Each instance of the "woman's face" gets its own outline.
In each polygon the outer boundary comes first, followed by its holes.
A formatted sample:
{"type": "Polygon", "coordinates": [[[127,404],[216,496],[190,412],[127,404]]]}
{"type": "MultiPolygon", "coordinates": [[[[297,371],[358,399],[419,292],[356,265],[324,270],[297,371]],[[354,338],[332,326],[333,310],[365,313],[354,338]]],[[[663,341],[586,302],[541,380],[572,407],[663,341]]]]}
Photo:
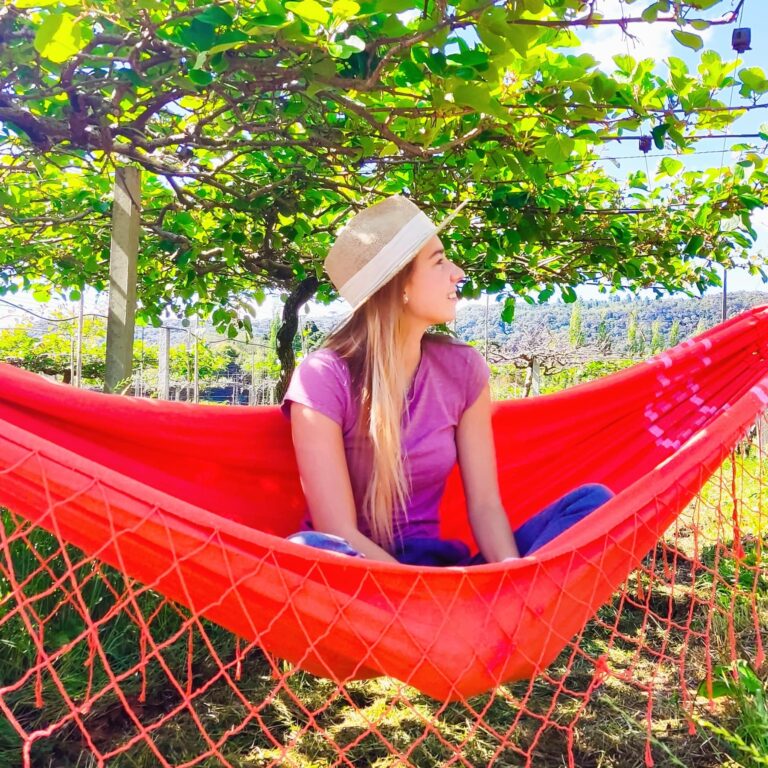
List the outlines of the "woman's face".
{"type": "Polygon", "coordinates": [[[425,245],[414,258],[413,267],[403,290],[409,301],[402,306],[405,313],[430,325],[450,322],[455,319],[458,298],[456,292],[457,283],[466,275],[463,270],[447,258],[440,238],[435,235],[425,245]]]}

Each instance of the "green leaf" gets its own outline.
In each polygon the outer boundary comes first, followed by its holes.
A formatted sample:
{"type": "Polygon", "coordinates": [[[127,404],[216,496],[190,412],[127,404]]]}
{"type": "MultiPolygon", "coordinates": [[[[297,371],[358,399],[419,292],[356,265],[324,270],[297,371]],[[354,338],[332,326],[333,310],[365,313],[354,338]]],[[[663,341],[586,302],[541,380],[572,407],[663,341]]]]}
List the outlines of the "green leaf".
{"type": "Polygon", "coordinates": [[[445,74],[447,68],[446,57],[442,52],[436,51],[429,56],[425,62],[428,69],[435,74],[442,76],[445,74]]]}
{"type": "Polygon", "coordinates": [[[478,84],[474,83],[473,84],[459,85],[453,89],[453,96],[455,103],[473,107],[479,112],[483,112],[488,113],[492,108],[492,100],[490,94],[487,89],[478,84]]]}
{"type": "Polygon", "coordinates": [[[332,15],[337,18],[342,19],[348,19],[357,15],[360,10],[360,4],[351,0],[335,0],[332,6],[332,15]]]}
{"type": "Polygon", "coordinates": [[[694,50],[700,50],[703,46],[703,40],[699,35],[683,31],[683,30],[676,29],[672,31],[672,35],[684,46],[694,50]]]}
{"type": "Polygon", "coordinates": [[[654,127],[651,132],[655,146],[659,149],[664,149],[664,138],[669,129],[669,124],[664,123],[654,127]]]}
{"type": "Polygon", "coordinates": [[[232,16],[220,6],[216,5],[208,7],[203,13],[196,15],[195,19],[199,21],[213,26],[228,25],[232,24],[232,16]]]}
{"type": "Polygon", "coordinates": [[[378,151],[378,156],[381,157],[397,155],[400,150],[397,144],[391,141],[384,144],[378,151]]]}
{"type": "Polygon", "coordinates": [[[410,60],[406,59],[399,65],[399,71],[405,76],[407,84],[417,84],[425,79],[425,75],[419,66],[410,60]]]}
{"type": "Polygon", "coordinates": [[[569,137],[561,135],[554,135],[548,139],[544,146],[544,153],[546,158],[554,163],[561,163],[569,158],[574,146],[574,141],[569,137]]]}
{"type": "Polygon", "coordinates": [[[512,46],[524,58],[527,54],[530,43],[535,35],[535,27],[529,27],[513,25],[509,25],[504,35],[512,46]]]}
{"type": "Polygon", "coordinates": [[[297,2],[285,2],[285,8],[304,20],[312,23],[325,25],[330,21],[330,16],[328,12],[320,3],[315,0],[301,0],[297,2]]]}
{"type": "Polygon", "coordinates": [[[507,297],[504,302],[504,304],[501,313],[501,320],[506,323],[510,323],[513,321],[515,313],[515,297],[507,297]]]}
{"type": "Polygon", "coordinates": [[[686,246],[684,252],[689,255],[693,255],[698,254],[705,241],[704,237],[701,235],[695,235],[691,237],[686,246]]]}
{"type": "Polygon", "coordinates": [[[674,176],[684,167],[684,163],[676,158],[666,157],[668,158],[663,158],[660,164],[660,170],[658,175],[663,175],[674,176]]]}
{"type": "Polygon", "coordinates": [[[623,54],[618,54],[613,56],[613,60],[619,70],[628,75],[632,73],[636,65],[635,59],[629,55],[623,54]]]}
{"type": "MultiPolygon", "coordinates": [[[[229,30],[216,36],[216,44],[210,47],[206,52],[211,58],[217,54],[227,50],[234,49],[242,45],[249,40],[249,35],[239,30],[229,30]]],[[[222,69],[227,69],[226,64],[222,69]]],[[[212,66],[216,68],[212,60],[212,66]]]]}
{"type": "Polygon", "coordinates": [[[647,22],[651,22],[655,21],[659,13],[662,9],[662,5],[658,2],[654,2],[649,6],[642,11],[641,16],[642,20],[647,22]]]}
{"type": "Polygon", "coordinates": [[[365,43],[359,36],[353,35],[345,39],[329,45],[329,52],[336,58],[347,59],[354,54],[359,53],[365,50],[365,43]]]}
{"type": "Polygon", "coordinates": [[[763,684],[752,668],[744,660],[739,660],[737,664],[739,683],[744,689],[748,693],[754,696],[762,693],[763,689],[763,684]]]}
{"type": "Polygon", "coordinates": [[[187,47],[200,51],[208,51],[213,45],[216,40],[216,36],[214,27],[207,23],[194,19],[189,25],[178,30],[177,36],[179,41],[187,47]]]}
{"type": "Polygon", "coordinates": [[[761,94],[768,91],[768,81],[762,69],[758,67],[751,67],[740,70],[738,76],[744,86],[741,90],[741,94],[747,96],[753,93],[761,94]]]}
{"type": "Polygon", "coordinates": [[[483,69],[487,68],[489,60],[487,51],[476,49],[469,49],[456,54],[452,54],[447,57],[451,60],[461,65],[476,68],[483,69]]]}
{"type": "Polygon", "coordinates": [[[44,303],[49,301],[51,297],[51,290],[50,286],[42,285],[37,285],[33,287],[32,295],[34,300],[39,302],[44,303]]]}
{"type": "Polygon", "coordinates": [[[196,84],[203,86],[210,84],[213,80],[213,76],[209,71],[198,69],[193,69],[188,72],[189,79],[196,84]]]}
{"type": "Polygon", "coordinates": [[[561,292],[564,303],[573,303],[578,299],[577,295],[572,287],[567,285],[561,287],[561,292]]]}
{"type": "Polygon", "coordinates": [[[413,8],[413,0],[377,0],[372,4],[376,12],[394,14],[412,10],[413,8]]]}
{"type": "Polygon", "coordinates": [[[270,29],[287,25],[289,21],[284,14],[270,13],[256,16],[250,19],[251,25],[245,32],[250,36],[257,35],[263,32],[264,28],[270,29]]]}
{"type": "Polygon", "coordinates": [[[56,63],[62,63],[76,54],[84,45],[84,24],[78,21],[74,15],[65,12],[49,14],[37,30],[34,41],[34,48],[45,58],[56,63]]]}
{"type": "Polygon", "coordinates": [[[743,193],[739,195],[738,194],[738,198],[745,207],[750,210],[757,208],[763,207],[764,204],[760,197],[750,193],[743,193]]]}
{"type": "Polygon", "coordinates": [[[48,7],[53,5],[62,4],[66,6],[73,6],[78,4],[82,0],[15,0],[12,5],[17,9],[37,8],[48,7]]]}

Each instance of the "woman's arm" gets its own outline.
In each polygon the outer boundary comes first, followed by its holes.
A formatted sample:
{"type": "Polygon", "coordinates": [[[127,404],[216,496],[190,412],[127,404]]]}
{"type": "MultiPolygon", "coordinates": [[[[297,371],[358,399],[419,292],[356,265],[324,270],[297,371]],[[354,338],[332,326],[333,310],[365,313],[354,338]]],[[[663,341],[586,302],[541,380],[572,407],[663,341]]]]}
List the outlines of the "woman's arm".
{"type": "Polygon", "coordinates": [[[301,483],[315,530],[336,535],[346,539],[354,549],[371,559],[396,562],[392,556],[359,531],[354,500],[344,448],[342,429],[338,423],[318,411],[297,402],[291,402],[291,423],[293,443],[300,475],[301,483]]]}
{"type": "Polygon", "coordinates": [[[507,516],[501,502],[498,483],[496,459],[491,420],[490,387],[486,384],[475,402],[464,412],[457,428],[458,460],[466,496],[470,524],[481,553],[488,562],[495,562],[519,555],[507,516]]]}

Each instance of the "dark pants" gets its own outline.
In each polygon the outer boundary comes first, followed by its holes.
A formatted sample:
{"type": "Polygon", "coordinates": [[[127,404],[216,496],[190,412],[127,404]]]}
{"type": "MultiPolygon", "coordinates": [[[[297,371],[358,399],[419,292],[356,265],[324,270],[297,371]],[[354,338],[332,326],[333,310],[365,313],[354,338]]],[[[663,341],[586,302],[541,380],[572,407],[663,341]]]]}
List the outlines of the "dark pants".
{"type": "MultiPolygon", "coordinates": [[[[598,484],[587,484],[578,487],[539,512],[514,532],[515,541],[521,556],[532,553],[568,529],[610,499],[614,494],[605,486],[598,484]]],[[[472,557],[469,548],[462,541],[434,538],[414,537],[405,540],[392,552],[396,559],[405,564],[439,566],[482,564],[486,562],[480,553],[472,557]]],[[[290,540],[311,546],[353,556],[361,556],[344,540],[332,535],[311,531],[290,535],[290,540]]]]}

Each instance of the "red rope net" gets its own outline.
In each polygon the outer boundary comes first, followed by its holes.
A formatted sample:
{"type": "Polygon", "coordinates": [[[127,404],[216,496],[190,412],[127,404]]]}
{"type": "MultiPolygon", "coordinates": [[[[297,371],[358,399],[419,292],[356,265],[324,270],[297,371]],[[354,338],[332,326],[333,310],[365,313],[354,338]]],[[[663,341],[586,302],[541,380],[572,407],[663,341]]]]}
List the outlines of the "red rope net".
{"type": "MultiPolygon", "coordinates": [[[[0,765],[218,766],[507,765],[721,765],[727,750],[760,751],[739,733],[733,710],[722,704],[736,697],[707,698],[739,682],[738,669],[765,671],[763,640],[768,624],[768,573],[765,566],[762,503],[766,462],[763,430],[757,429],[753,440],[741,444],[608,602],[548,667],[536,666],[536,648],[528,650],[536,674],[483,694],[442,703],[391,677],[337,684],[297,669],[271,655],[263,641],[246,642],[205,618],[224,596],[210,593],[207,605],[191,611],[161,595],[190,553],[172,553],[176,560],[154,581],[139,584],[102,560],[119,561],[120,546],[109,540],[91,558],[67,543],[52,514],[58,504],[76,502],[78,493],[94,497],[93,482],[63,500],[46,480],[38,491],[49,501],[38,519],[48,531],[5,509],[0,530],[0,711],[0,765]],[[721,667],[738,661],[742,664],[726,674],[721,667]],[[724,729],[718,739],[712,738],[712,728],[724,729]]],[[[26,465],[44,463],[34,450],[0,473],[0,479],[26,465]]],[[[163,511],[149,503],[141,524],[166,525],[163,511]]],[[[431,583],[427,577],[414,580],[412,588],[429,598],[431,583]]],[[[274,553],[268,551],[256,569],[281,566],[274,553]]],[[[233,590],[254,574],[231,573],[233,590]]],[[[200,596],[188,596],[187,605],[200,605],[200,596]]],[[[442,633],[461,629],[445,625],[442,633]]]]}

